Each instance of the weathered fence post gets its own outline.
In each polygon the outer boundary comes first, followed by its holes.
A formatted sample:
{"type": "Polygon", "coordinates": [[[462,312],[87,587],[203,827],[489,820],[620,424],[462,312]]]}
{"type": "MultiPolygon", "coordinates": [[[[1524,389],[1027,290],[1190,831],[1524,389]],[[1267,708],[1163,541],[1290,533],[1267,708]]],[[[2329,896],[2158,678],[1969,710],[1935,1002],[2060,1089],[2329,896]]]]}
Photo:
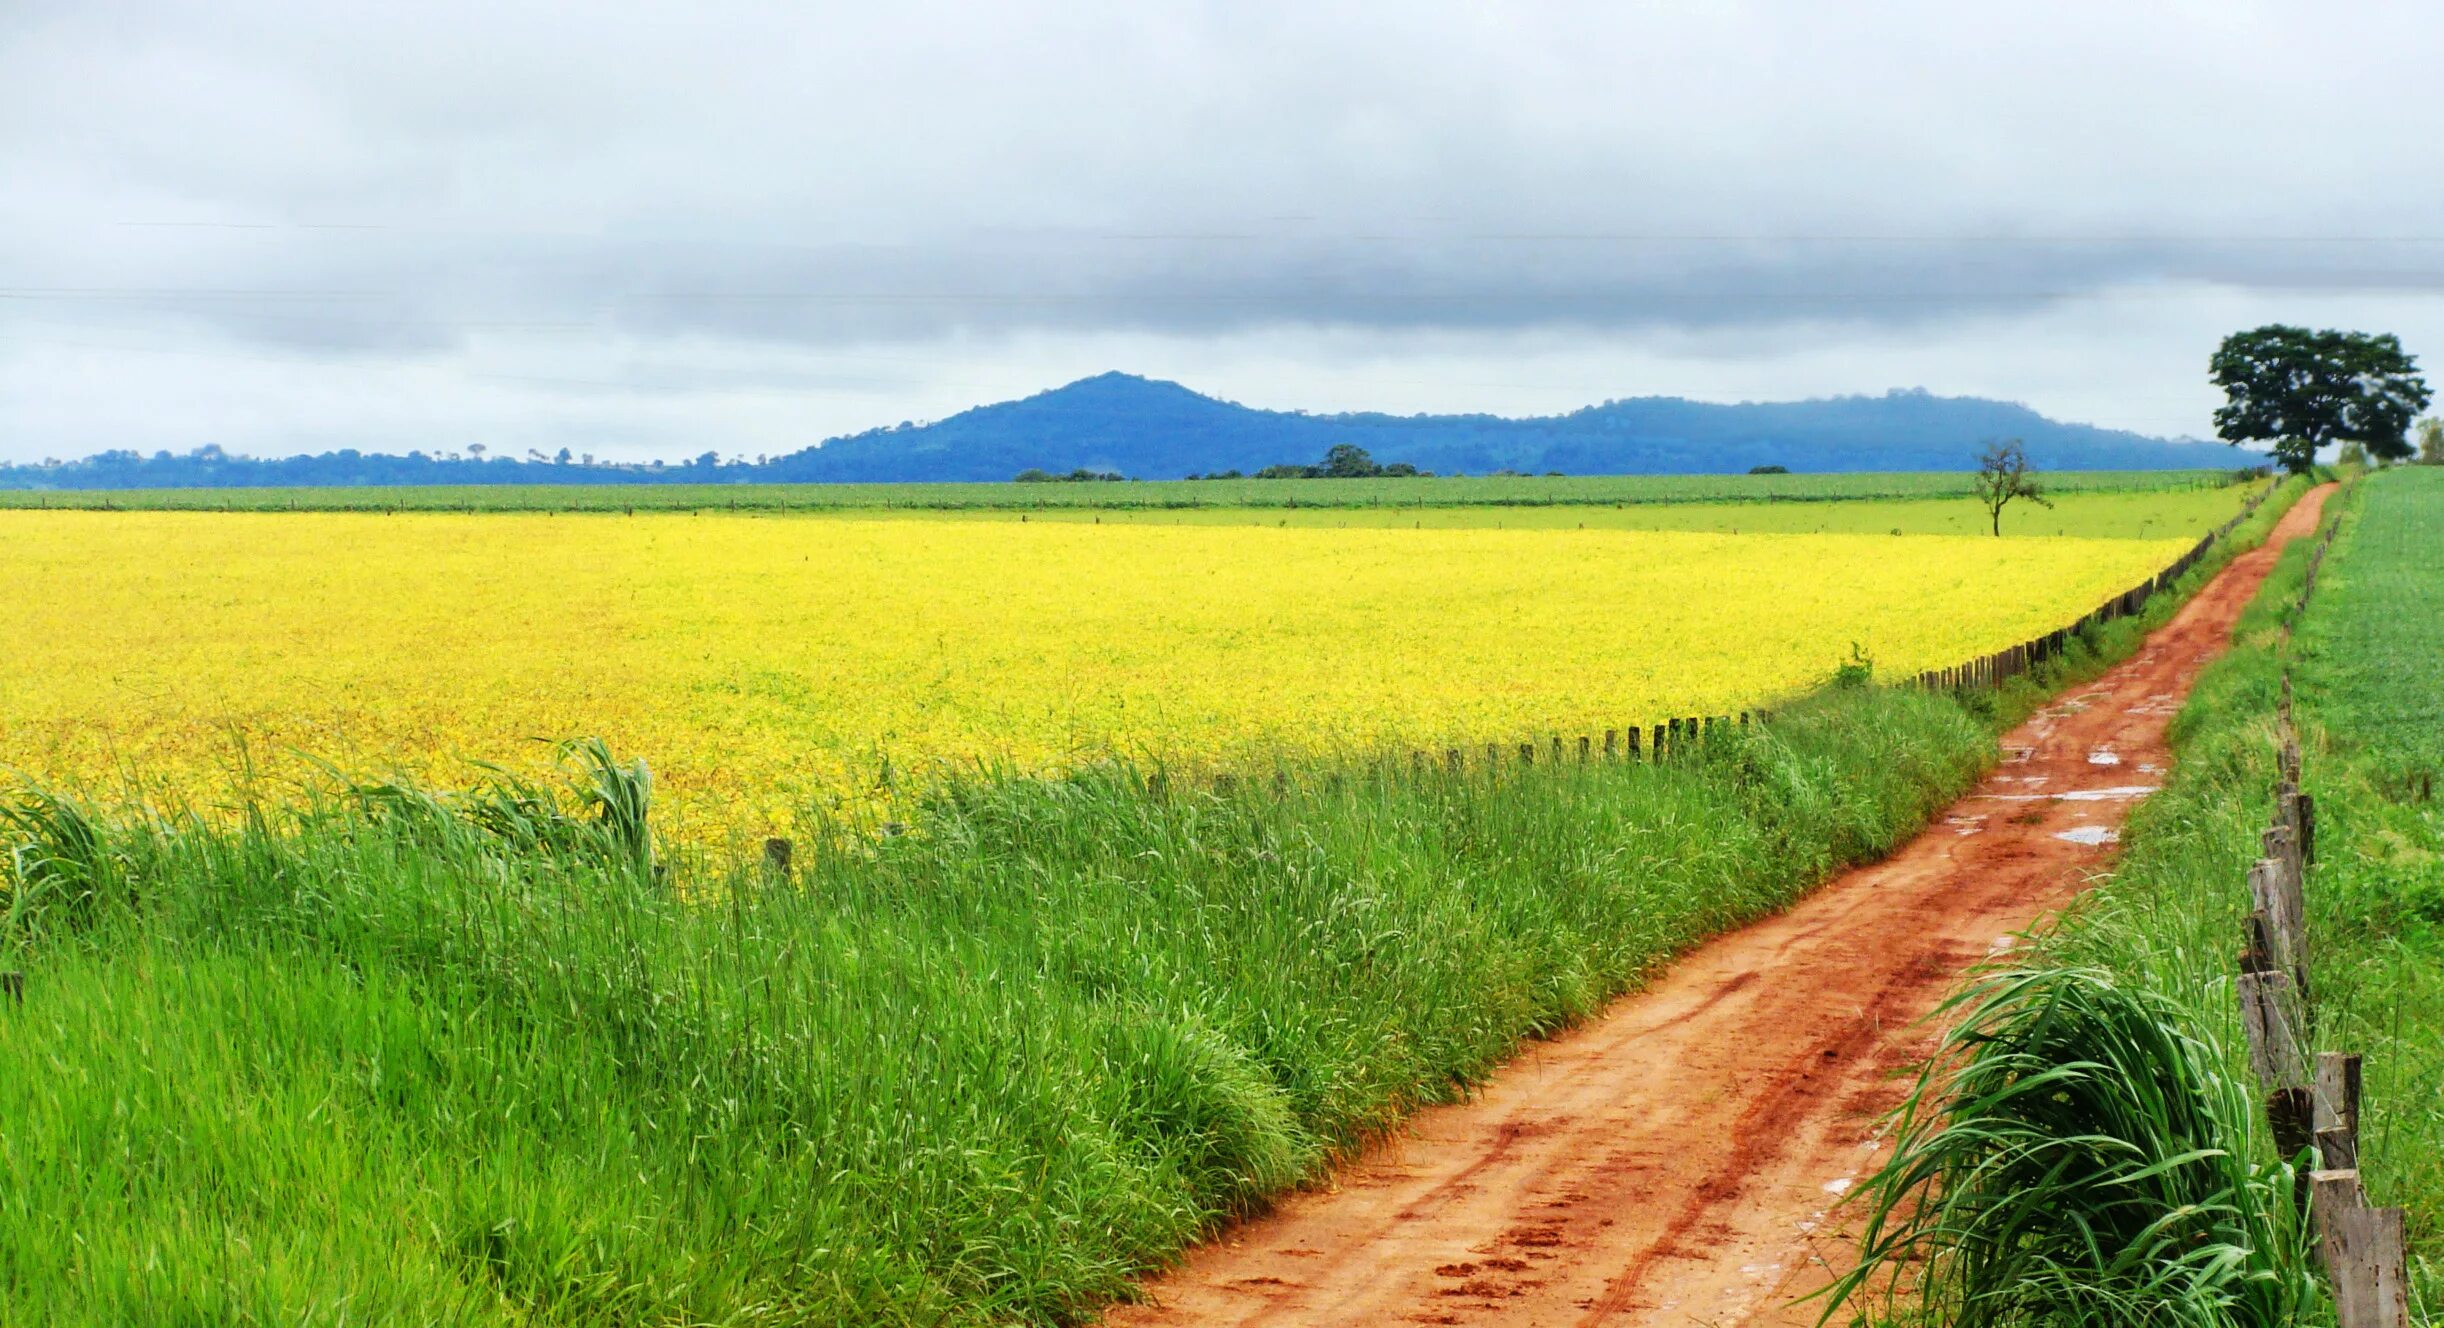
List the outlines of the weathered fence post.
{"type": "Polygon", "coordinates": [[[9,1004],[15,1008],[23,1005],[25,976],[22,971],[0,972],[0,996],[4,996],[9,1004]]]}
{"type": "Polygon", "coordinates": [[[1590,737],[1581,734],[1577,739],[1577,745],[1578,759],[1581,764],[1586,764],[1590,758],[1590,737]]]}
{"type": "Polygon", "coordinates": [[[2368,1208],[2359,1174],[2355,1169],[2330,1169],[2314,1172],[2310,1179],[2320,1252],[2336,1307],[2338,1328],[2405,1328],[2408,1322],[2406,1253],[2402,1208],[2368,1208]]]}
{"type": "Polygon", "coordinates": [[[2236,981],[2252,1068],[2265,1088],[2277,1090],[2304,1084],[2308,1072],[2298,1039],[2293,1012],[2295,989],[2287,972],[2244,973],[2236,981]]]}
{"type": "Polygon", "coordinates": [[[1603,734],[1603,755],[1608,760],[1615,758],[1617,754],[1618,742],[1618,730],[1607,728],[1603,734]]]}
{"type": "Polygon", "coordinates": [[[782,837],[769,837],[763,843],[763,860],[767,871],[776,876],[787,878],[791,872],[794,854],[792,841],[782,837]]]}
{"type": "Polygon", "coordinates": [[[2356,1169],[2356,1137],[2362,1087],[2362,1058],[2356,1053],[2327,1053],[2316,1055],[2312,1124],[2327,1166],[2332,1169],[2356,1169]],[[2337,1142],[2329,1149],[2326,1140],[2332,1135],[2337,1142]]]}
{"type": "MultiPolygon", "coordinates": [[[[2270,925],[2277,968],[2290,977],[2304,998],[2307,987],[2307,947],[2305,937],[2304,905],[2299,880],[2284,855],[2271,854],[2251,867],[2248,880],[2253,906],[2265,912],[2270,925]]],[[[2279,850],[2280,844],[2270,844],[2271,848],[2279,850]]]]}

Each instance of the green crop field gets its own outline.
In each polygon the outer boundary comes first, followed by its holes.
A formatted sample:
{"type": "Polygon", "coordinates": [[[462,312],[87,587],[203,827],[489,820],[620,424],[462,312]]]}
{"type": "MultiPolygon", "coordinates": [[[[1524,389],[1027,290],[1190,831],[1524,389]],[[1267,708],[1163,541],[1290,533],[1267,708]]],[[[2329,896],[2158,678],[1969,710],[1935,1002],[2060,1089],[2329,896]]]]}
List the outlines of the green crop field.
{"type": "MultiPolygon", "coordinates": [[[[0,490],[0,506],[235,509],[606,511],[645,510],[1019,509],[1340,508],[1591,506],[1691,502],[1816,502],[1863,499],[1968,497],[1973,477],[1968,471],[1830,474],[1251,480],[1048,483],[772,484],[610,484],[84,491],[0,490]]],[[[2234,471],[2095,471],[2048,474],[2043,483],[2059,492],[2196,490],[2232,484],[2234,471]]]]}
{"type": "Polygon", "coordinates": [[[2369,477],[2326,567],[2316,600],[2301,627],[2300,643],[2320,720],[2337,733],[2349,735],[2361,758],[2403,779],[2444,766],[2444,468],[2416,467],[2369,477]]]}
{"type": "Polygon", "coordinates": [[[2363,1052],[2368,1082],[2361,1159],[2372,1202],[2408,1207],[2418,1287],[2429,1312],[2444,1310],[2444,803],[2437,800],[2444,778],[2444,468],[2417,467],[2370,476],[2353,500],[2298,630],[2298,713],[2309,742],[2303,784],[2318,806],[2319,863],[2309,881],[2311,956],[2321,1047],[2363,1052]]]}

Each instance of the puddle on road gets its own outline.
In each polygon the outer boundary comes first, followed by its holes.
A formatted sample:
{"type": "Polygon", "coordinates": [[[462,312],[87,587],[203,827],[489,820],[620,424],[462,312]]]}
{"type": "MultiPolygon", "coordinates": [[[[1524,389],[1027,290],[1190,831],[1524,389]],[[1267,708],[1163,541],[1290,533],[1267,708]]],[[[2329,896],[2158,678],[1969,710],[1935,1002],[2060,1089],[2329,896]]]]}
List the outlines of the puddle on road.
{"type": "Polygon", "coordinates": [[[2098,846],[2118,842],[2118,832],[2110,828],[2101,826],[2082,826],[2056,833],[2053,837],[2064,841],[2091,846],[2098,846]]]}
{"type": "Polygon", "coordinates": [[[2025,803],[2056,802],[2098,802],[2144,798],[2159,790],[2159,785],[2131,785],[2047,793],[1977,793],[1969,796],[1979,800],[2025,803]]]}
{"type": "Polygon", "coordinates": [[[2072,791],[2053,795],[2057,800],[2073,802],[2105,801],[2143,798],[2159,790],[2159,785],[2131,785],[2097,789],[2072,791]]]}

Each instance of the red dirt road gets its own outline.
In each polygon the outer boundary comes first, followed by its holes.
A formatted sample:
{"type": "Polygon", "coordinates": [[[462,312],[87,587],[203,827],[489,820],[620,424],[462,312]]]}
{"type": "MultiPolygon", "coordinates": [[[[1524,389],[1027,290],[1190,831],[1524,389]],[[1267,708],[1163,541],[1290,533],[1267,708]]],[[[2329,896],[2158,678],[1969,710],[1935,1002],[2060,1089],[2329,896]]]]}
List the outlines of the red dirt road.
{"type": "Polygon", "coordinates": [[[1402,1135],[1341,1171],[1330,1188],[1300,1195],[1194,1251],[1180,1269],[1145,1285],[1148,1303],[1113,1310],[1109,1325],[1708,1325],[1813,1323],[1816,1306],[1789,1307],[1845,1256],[1833,1203],[1877,1158],[1873,1122],[1903,1091],[1891,1073],[1924,1052],[1924,1032],[1908,1027],[1937,1004],[1963,971],[2057,907],[2109,861],[2114,828],[2163,775],[2166,725],[2289,539],[2311,532],[2328,491],[2319,488],[2293,507],[2267,545],[2236,560],[2129,660],[2006,735],[2004,764],[1889,860],[1845,874],[1790,910],[1709,943],[1587,1025],[1526,1050],[1470,1102],[1421,1112],[1402,1135]]]}

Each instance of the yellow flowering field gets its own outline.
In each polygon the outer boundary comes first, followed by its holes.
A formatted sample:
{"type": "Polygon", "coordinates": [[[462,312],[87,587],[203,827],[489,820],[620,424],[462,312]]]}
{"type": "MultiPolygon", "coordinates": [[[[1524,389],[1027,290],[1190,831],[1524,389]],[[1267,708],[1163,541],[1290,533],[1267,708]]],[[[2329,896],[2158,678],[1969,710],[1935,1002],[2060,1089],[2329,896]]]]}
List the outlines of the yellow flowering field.
{"type": "Polygon", "coordinates": [[[1953,663],[2059,626],[2177,556],[2186,540],[1461,529],[1343,529],[697,516],[59,512],[1,511],[0,763],[25,779],[94,793],[223,801],[243,778],[270,792],[313,775],[304,753],[354,772],[467,783],[472,759],[541,769],[549,752],[527,739],[596,734],[655,769],[664,828],[696,843],[792,829],[810,804],[870,811],[940,764],[987,760],[1042,771],[1117,751],[1191,767],[1255,768],[1280,756],[1511,740],[1748,708],[1820,682],[1858,640],[1890,676],[1953,663]]]}

